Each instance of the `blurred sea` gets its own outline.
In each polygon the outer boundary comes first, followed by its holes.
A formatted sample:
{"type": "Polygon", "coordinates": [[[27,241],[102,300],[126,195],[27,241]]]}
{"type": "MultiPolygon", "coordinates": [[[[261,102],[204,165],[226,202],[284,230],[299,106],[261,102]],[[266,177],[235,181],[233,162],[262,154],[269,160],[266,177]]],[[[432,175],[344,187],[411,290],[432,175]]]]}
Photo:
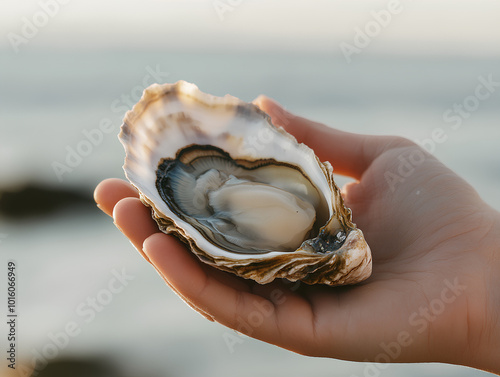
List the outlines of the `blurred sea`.
{"type": "Polygon", "coordinates": [[[415,140],[430,139],[433,129],[442,128],[448,137],[447,141],[436,146],[435,154],[449,166],[471,183],[493,207],[500,209],[500,198],[496,194],[500,176],[500,154],[496,146],[500,138],[500,90],[496,91],[464,120],[458,130],[451,129],[454,122],[443,121],[444,112],[474,94],[480,77],[486,78],[491,75],[496,82],[500,81],[500,65],[497,59],[479,59],[458,57],[410,56],[364,56],[348,65],[341,55],[311,54],[175,53],[123,52],[56,52],[31,50],[20,55],[0,54],[2,63],[0,93],[0,158],[1,187],[28,180],[34,180],[50,185],[90,189],[101,179],[110,176],[121,176],[122,148],[116,137],[124,114],[140,96],[143,87],[157,81],[174,82],[180,79],[196,83],[201,90],[218,95],[231,94],[249,101],[262,93],[275,98],[291,111],[341,129],[370,134],[396,134],[415,140]],[[76,150],[80,142],[88,139],[83,132],[90,132],[109,120],[111,130],[74,168],[65,163],[70,150],[76,150]],[[61,183],[52,165],[55,161],[64,164],[73,171],[61,173],[61,183]]]}
{"type": "MultiPolygon", "coordinates": [[[[143,87],[157,81],[174,82],[180,79],[196,83],[203,91],[218,95],[229,93],[248,101],[262,93],[274,98],[293,112],[344,130],[373,134],[396,134],[415,140],[429,139],[436,128],[442,128],[447,136],[447,142],[436,145],[434,154],[474,186],[487,203],[500,210],[500,151],[500,87],[486,100],[481,101],[456,131],[442,118],[445,112],[475,93],[481,76],[500,82],[500,63],[494,59],[463,57],[365,55],[348,65],[342,56],[326,54],[208,53],[129,51],[41,51],[33,49],[20,54],[0,53],[0,190],[30,182],[50,187],[76,190],[90,197],[94,186],[105,177],[122,177],[123,150],[116,137],[125,111],[138,100],[143,87]],[[102,125],[106,125],[108,133],[101,132],[102,139],[96,136],[87,154],[58,176],[53,168],[57,163],[68,165],[65,159],[102,125]]],[[[117,363],[127,376],[254,376],[258,374],[278,376],[301,375],[324,376],[364,376],[366,364],[303,357],[251,339],[246,339],[231,352],[224,340],[224,334],[233,334],[220,325],[210,323],[183,304],[115,228],[110,220],[91,205],[66,209],[51,215],[13,220],[0,217],[1,269],[12,258],[18,265],[19,362],[30,365],[34,354],[43,350],[69,322],[76,322],[82,331],[57,352],[58,356],[104,355],[117,363]],[[79,314],[77,308],[106,288],[114,272],[124,270],[134,279],[91,319],[79,314]]],[[[487,374],[461,367],[432,364],[384,366],[380,374],[387,377],[405,375],[478,376],[487,374]]],[[[4,302],[5,288],[1,285],[0,299],[4,302]]]]}

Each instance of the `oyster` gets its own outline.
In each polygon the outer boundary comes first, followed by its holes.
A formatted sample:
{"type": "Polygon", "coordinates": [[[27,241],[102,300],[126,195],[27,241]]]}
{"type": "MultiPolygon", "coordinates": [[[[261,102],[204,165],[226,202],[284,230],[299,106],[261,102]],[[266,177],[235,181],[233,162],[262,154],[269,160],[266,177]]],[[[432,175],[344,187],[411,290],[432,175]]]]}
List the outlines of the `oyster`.
{"type": "Polygon", "coordinates": [[[119,137],[126,151],[124,170],[127,177],[140,193],[142,202],[152,208],[152,214],[162,231],[174,234],[184,241],[202,261],[218,268],[264,284],[280,278],[312,284],[319,283],[331,285],[352,284],[366,279],[371,273],[371,253],[362,233],[351,221],[351,211],[345,207],[338,188],[334,183],[331,165],[318,159],[310,148],[296,142],[295,138],[282,129],[272,125],[269,116],[255,106],[231,96],[217,97],[203,93],[193,84],[180,81],[176,84],[152,85],[146,89],[140,101],[126,114],[119,137]]]}

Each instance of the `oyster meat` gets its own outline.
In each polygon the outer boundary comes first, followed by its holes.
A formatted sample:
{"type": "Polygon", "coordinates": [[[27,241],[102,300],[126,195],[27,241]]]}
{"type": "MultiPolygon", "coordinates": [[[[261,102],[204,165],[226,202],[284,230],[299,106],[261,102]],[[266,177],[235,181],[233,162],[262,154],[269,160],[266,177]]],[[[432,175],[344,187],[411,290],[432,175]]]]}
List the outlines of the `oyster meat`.
{"type": "Polygon", "coordinates": [[[352,284],[366,279],[371,273],[371,253],[362,233],[351,221],[351,212],[344,205],[340,192],[333,179],[332,166],[327,162],[321,162],[309,147],[299,143],[283,129],[272,124],[268,115],[252,104],[244,102],[232,96],[218,97],[203,93],[193,84],[180,81],[175,84],[154,84],[146,89],[140,101],[126,114],[119,137],[126,151],[124,170],[130,182],[139,190],[142,202],[152,208],[152,214],[162,231],[173,234],[182,239],[202,261],[218,268],[264,284],[280,278],[312,284],[319,283],[331,285],[352,284]]]}

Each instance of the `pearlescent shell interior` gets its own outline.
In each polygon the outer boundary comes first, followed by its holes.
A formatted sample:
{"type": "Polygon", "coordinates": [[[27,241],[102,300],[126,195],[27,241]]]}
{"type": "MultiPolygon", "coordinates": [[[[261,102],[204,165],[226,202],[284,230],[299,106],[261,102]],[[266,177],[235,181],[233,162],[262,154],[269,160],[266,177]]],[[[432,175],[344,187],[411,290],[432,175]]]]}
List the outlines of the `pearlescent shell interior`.
{"type": "Polygon", "coordinates": [[[300,280],[310,284],[319,283],[335,285],[356,283],[367,278],[371,272],[371,254],[362,234],[351,221],[350,209],[345,208],[339,191],[333,180],[332,168],[329,163],[321,163],[311,149],[305,145],[297,143],[294,137],[271,123],[269,117],[255,106],[231,96],[217,97],[200,92],[195,85],[181,81],[175,84],[153,85],[146,89],[140,101],[126,114],[119,137],[126,151],[124,170],[128,179],[140,192],[142,201],[153,209],[153,215],[162,231],[175,234],[186,243],[201,260],[218,268],[261,283],[267,283],[277,278],[285,278],[293,281],[300,280]],[[155,185],[158,164],[165,158],[175,159],[179,151],[191,145],[208,145],[219,148],[228,153],[233,160],[251,161],[270,159],[295,166],[306,175],[322,195],[326,221],[319,234],[303,243],[295,252],[269,252],[257,255],[253,254],[232,253],[218,247],[208,240],[193,226],[178,216],[161,197],[155,185]],[[327,250],[340,230],[346,236],[341,248],[327,250]]]}

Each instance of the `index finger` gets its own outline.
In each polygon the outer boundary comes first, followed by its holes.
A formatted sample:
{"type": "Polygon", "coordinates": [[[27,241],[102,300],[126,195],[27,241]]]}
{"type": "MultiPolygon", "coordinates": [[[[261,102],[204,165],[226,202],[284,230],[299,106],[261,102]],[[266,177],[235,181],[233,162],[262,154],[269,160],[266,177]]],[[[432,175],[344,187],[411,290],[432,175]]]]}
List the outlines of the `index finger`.
{"type": "Polygon", "coordinates": [[[275,101],[265,96],[260,96],[253,103],[270,116],[274,125],[282,127],[296,137],[297,141],[305,144],[312,148],[321,161],[331,161],[336,173],[353,177],[359,179],[372,162],[385,150],[389,147],[392,136],[382,136],[364,135],[347,132],[328,127],[322,124],[291,114],[275,101]]]}

